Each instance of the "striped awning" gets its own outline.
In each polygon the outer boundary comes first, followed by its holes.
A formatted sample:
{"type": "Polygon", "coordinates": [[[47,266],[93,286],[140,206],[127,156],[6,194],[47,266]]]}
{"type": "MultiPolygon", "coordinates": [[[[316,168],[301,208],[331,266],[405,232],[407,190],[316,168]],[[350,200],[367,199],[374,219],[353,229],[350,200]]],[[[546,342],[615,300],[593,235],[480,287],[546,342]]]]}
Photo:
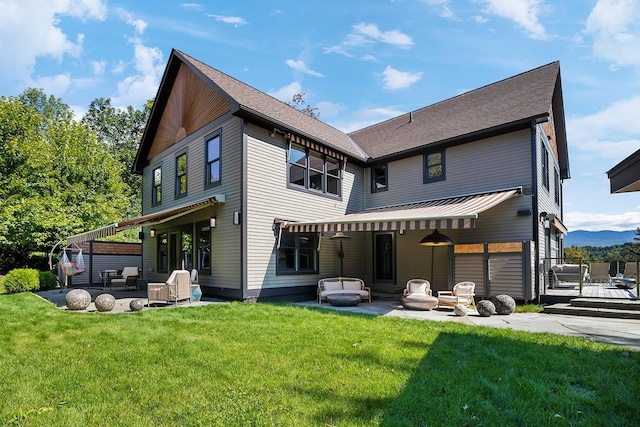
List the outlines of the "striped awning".
{"type": "Polygon", "coordinates": [[[479,213],[483,212],[516,195],[521,193],[521,188],[456,197],[372,209],[328,219],[311,221],[280,221],[280,226],[286,228],[292,232],[382,231],[436,229],[467,229],[474,228],[479,213]]]}
{"type": "Polygon", "coordinates": [[[66,237],[67,244],[77,244],[85,241],[89,241],[114,235],[118,232],[134,227],[145,226],[150,226],[167,222],[211,205],[215,203],[225,203],[225,195],[222,194],[202,199],[182,206],[170,209],[109,225],[93,230],[66,237]]]}

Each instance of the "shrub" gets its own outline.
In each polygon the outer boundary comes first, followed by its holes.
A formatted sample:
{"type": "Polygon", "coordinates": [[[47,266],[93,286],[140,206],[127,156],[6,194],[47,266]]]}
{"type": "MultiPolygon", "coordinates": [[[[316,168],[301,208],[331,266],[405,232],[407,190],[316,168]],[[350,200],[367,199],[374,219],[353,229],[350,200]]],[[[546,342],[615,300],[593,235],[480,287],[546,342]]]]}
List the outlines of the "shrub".
{"type": "Polygon", "coordinates": [[[14,293],[36,291],[39,289],[39,278],[38,271],[34,269],[13,269],[5,277],[4,285],[8,293],[14,293]]]}
{"type": "Polygon", "coordinates": [[[50,271],[39,271],[39,290],[47,290],[54,289],[58,287],[58,282],[56,276],[50,271]]]}

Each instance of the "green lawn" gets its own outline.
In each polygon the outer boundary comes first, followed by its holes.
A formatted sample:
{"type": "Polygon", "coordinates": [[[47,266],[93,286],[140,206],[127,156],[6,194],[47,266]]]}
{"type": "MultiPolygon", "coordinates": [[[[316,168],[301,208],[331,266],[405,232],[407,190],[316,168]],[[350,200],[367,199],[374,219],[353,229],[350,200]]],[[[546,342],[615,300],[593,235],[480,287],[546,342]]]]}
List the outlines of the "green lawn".
{"type": "Polygon", "coordinates": [[[151,310],[123,314],[77,313],[60,310],[30,293],[0,296],[0,425],[53,426],[378,426],[548,426],[640,426],[640,354],[582,339],[467,326],[452,322],[433,322],[349,314],[323,309],[281,304],[225,303],[207,306],[151,310]]]}

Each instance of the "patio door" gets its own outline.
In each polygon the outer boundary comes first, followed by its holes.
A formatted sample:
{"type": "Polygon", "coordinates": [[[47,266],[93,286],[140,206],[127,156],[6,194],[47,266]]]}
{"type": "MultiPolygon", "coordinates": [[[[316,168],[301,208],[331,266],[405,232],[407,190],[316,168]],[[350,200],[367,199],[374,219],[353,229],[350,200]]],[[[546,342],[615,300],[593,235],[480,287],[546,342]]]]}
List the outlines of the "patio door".
{"type": "Polygon", "coordinates": [[[394,233],[374,233],[374,279],[375,283],[395,283],[395,250],[394,233]]]}
{"type": "Polygon", "coordinates": [[[171,232],[169,238],[169,253],[170,261],[169,266],[171,271],[178,269],[192,270],[193,266],[193,259],[192,255],[193,241],[191,227],[171,232]]]}

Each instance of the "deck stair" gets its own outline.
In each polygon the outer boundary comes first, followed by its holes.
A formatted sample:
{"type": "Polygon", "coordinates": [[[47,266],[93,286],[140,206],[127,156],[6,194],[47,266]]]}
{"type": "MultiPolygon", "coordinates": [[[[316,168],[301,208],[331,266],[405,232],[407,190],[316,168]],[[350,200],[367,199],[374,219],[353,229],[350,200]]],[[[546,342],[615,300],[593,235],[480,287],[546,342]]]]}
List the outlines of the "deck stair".
{"type": "Polygon", "coordinates": [[[574,315],[594,317],[602,317],[640,320],[640,301],[627,299],[578,298],[575,298],[566,303],[558,303],[550,305],[544,307],[544,312],[550,314],[574,315]]]}

